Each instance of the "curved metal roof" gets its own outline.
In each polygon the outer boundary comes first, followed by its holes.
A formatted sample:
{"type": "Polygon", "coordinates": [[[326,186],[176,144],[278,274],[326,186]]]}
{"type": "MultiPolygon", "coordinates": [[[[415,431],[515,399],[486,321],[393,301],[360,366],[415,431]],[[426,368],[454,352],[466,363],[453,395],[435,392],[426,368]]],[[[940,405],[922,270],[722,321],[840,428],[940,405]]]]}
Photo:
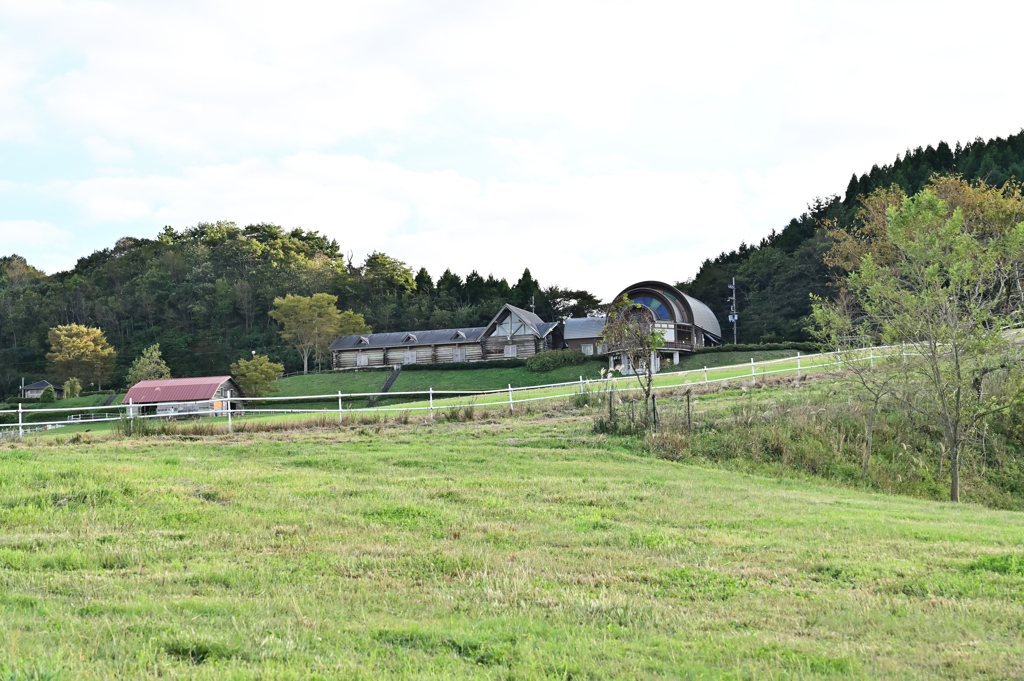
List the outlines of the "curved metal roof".
{"type": "Polygon", "coordinates": [[[636,283],[623,289],[616,297],[635,291],[646,289],[663,295],[680,308],[685,308],[684,313],[690,320],[682,319],[676,321],[691,321],[693,324],[719,339],[721,338],[721,327],[716,317],[707,305],[693,297],[683,293],[673,286],[664,282],[650,280],[636,283]]]}

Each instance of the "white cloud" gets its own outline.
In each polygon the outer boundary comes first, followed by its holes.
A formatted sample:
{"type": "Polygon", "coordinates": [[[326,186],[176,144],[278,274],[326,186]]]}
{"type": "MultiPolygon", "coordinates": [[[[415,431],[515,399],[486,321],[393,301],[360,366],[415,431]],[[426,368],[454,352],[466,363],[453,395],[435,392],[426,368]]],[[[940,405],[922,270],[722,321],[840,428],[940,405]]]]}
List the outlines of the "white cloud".
{"type": "Polygon", "coordinates": [[[72,234],[48,222],[32,220],[0,220],[0,255],[8,255],[16,253],[24,256],[28,254],[45,253],[42,257],[29,257],[29,263],[49,273],[69,269],[74,266],[77,257],[71,250],[72,234]]]}
{"type": "MultiPolygon", "coordinates": [[[[1006,79],[1017,56],[1014,14],[997,3],[869,1],[847,5],[799,0],[723,3],[585,1],[493,3],[383,1],[207,2],[0,0],[0,141],[6,140],[0,179],[18,184],[3,200],[34,217],[72,232],[80,253],[109,246],[123,229],[148,236],[167,223],[182,226],[203,220],[270,221],[326,231],[360,255],[377,247],[434,270],[491,271],[514,279],[527,264],[545,281],[613,293],[620,280],[647,275],[673,280],[690,276],[702,260],[780,228],[813,197],[843,191],[851,174],[891,160],[908,146],[1014,133],[1021,128],[1020,97],[1006,79]],[[49,215],[39,192],[74,211],[49,215]],[[34,154],[39,148],[51,154],[43,165],[34,154]]],[[[22,245],[43,262],[54,249],[43,240],[22,245]]]]}
{"type": "Polygon", "coordinates": [[[571,178],[555,183],[489,181],[482,184],[452,172],[412,172],[395,164],[370,161],[362,157],[302,153],[275,163],[260,160],[191,168],[179,176],[107,177],[51,186],[51,195],[74,201],[91,223],[151,236],[164,223],[180,227],[224,218],[243,224],[264,221],[322,231],[359,256],[380,249],[438,274],[450,266],[464,274],[473,269],[515,280],[527,265],[544,282],[591,289],[607,298],[631,279],[652,277],[675,281],[691,276],[705,256],[714,255],[723,243],[734,245],[760,237],[759,218],[787,215],[794,191],[784,188],[799,169],[782,171],[773,176],[740,176],[724,171],[702,175],[626,171],[613,174],[571,178]]]}

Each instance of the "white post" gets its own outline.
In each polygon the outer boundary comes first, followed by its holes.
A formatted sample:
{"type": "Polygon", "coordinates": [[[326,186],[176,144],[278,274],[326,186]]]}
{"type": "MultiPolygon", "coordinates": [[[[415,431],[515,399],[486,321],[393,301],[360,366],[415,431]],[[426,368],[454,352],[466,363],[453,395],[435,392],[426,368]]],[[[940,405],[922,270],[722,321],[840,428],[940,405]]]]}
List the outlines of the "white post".
{"type": "Polygon", "coordinates": [[[228,428],[230,435],[233,431],[232,426],[232,419],[231,390],[226,390],[227,406],[228,428]]]}
{"type": "Polygon", "coordinates": [[[754,364],[754,360],[755,359],[751,358],[751,367],[752,385],[756,385],[756,378],[754,364]]]}
{"type": "Polygon", "coordinates": [[[797,369],[798,379],[800,378],[801,374],[801,356],[799,351],[798,350],[797,359],[797,369]]]}
{"type": "Polygon", "coordinates": [[[130,397],[129,402],[129,417],[130,435],[133,435],[134,418],[133,401],[130,397]]]}
{"type": "Polygon", "coordinates": [[[18,407],[18,413],[19,435],[19,440],[23,440],[22,411],[22,403],[19,402],[18,407]]]}
{"type": "Polygon", "coordinates": [[[430,414],[430,418],[433,419],[433,402],[432,387],[430,387],[429,390],[429,396],[430,414]]]}
{"type": "Polygon", "coordinates": [[[584,393],[583,392],[583,381],[582,376],[581,374],[579,378],[580,384],[580,394],[584,393]]]}
{"type": "Polygon", "coordinates": [[[870,349],[870,366],[873,370],[874,366],[873,345],[870,349]]]}
{"type": "Polygon", "coordinates": [[[514,412],[514,406],[512,389],[511,384],[508,384],[509,396],[510,412],[514,412]]]}
{"type": "Polygon", "coordinates": [[[906,354],[905,345],[905,341],[903,341],[902,344],[902,354],[904,362],[905,362],[906,354]]]}
{"type": "Polygon", "coordinates": [[[342,395],[341,391],[338,392],[339,418],[339,425],[343,424],[343,408],[342,395]]]}
{"type": "Polygon", "coordinates": [[[704,370],[704,381],[706,385],[708,383],[708,379],[707,368],[705,365],[704,370]]]}

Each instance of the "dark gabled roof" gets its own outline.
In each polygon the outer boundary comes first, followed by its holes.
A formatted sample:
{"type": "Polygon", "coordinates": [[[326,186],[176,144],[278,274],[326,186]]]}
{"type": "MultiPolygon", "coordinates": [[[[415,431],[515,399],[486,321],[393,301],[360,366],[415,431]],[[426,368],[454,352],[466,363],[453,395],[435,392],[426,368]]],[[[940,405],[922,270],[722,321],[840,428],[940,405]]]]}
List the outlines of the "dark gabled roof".
{"type": "Polygon", "coordinates": [[[553,329],[557,328],[559,322],[541,322],[537,327],[539,334],[539,338],[543,338],[547,336],[553,329]]]}
{"type": "Polygon", "coordinates": [[[534,333],[537,337],[542,338],[546,336],[551,330],[557,326],[557,322],[547,323],[534,313],[506,303],[492,319],[485,329],[490,330],[495,327],[506,311],[514,312],[534,333]]]}
{"type": "Polygon", "coordinates": [[[51,383],[45,380],[41,380],[36,382],[29,385],[24,386],[23,390],[31,390],[40,389],[45,390],[46,387],[60,388],[60,386],[51,383]]]}
{"type": "Polygon", "coordinates": [[[486,327],[466,327],[464,328],[404,332],[394,332],[343,336],[336,339],[330,346],[330,350],[337,350],[392,347],[451,344],[474,342],[478,341],[486,327]],[[410,335],[415,337],[415,341],[409,339],[410,335]],[[366,339],[366,343],[361,343],[360,339],[366,339]]]}
{"type": "Polygon", "coordinates": [[[598,338],[602,335],[605,323],[605,317],[600,317],[572,318],[565,320],[564,340],[598,338]]]}

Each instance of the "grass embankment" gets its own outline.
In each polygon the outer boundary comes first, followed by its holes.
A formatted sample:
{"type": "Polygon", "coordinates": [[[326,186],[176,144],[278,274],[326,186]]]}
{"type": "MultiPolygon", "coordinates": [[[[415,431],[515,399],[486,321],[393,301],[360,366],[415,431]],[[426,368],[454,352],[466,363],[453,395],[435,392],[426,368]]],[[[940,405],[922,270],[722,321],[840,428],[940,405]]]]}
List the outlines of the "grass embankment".
{"type": "Polygon", "coordinates": [[[274,436],[95,442],[3,446],[0,485],[1,666],[9,675],[50,671],[60,679],[143,678],[707,678],[1014,678],[1023,675],[1024,515],[839,489],[788,479],[775,480],[650,458],[634,441],[592,435],[590,419],[550,412],[530,418],[381,428],[371,427],[274,436]]]}
{"type": "MultiPolygon", "coordinates": [[[[594,361],[579,366],[565,367],[548,372],[534,373],[524,367],[508,368],[487,368],[455,370],[403,370],[388,392],[405,392],[434,390],[496,390],[505,388],[510,384],[515,387],[541,385],[578,380],[581,375],[586,379],[596,379],[605,363],[594,361]]],[[[272,396],[319,395],[379,392],[391,371],[360,371],[290,377],[277,381],[281,391],[272,396]]],[[[322,409],[328,401],[310,402],[287,401],[276,404],[272,408],[322,409]]],[[[421,401],[419,396],[396,396],[380,399],[378,406],[394,405],[411,401],[421,401]]],[[[365,406],[365,400],[345,399],[347,408],[360,408],[365,406]]]]}
{"type": "MultiPolygon", "coordinates": [[[[794,350],[761,350],[755,351],[720,352],[691,355],[681,358],[679,364],[666,366],[665,371],[683,371],[701,369],[706,366],[710,368],[746,364],[753,358],[755,363],[792,357],[796,357],[798,353],[794,350]]],[[[809,353],[800,353],[805,355],[809,353]]]]}

